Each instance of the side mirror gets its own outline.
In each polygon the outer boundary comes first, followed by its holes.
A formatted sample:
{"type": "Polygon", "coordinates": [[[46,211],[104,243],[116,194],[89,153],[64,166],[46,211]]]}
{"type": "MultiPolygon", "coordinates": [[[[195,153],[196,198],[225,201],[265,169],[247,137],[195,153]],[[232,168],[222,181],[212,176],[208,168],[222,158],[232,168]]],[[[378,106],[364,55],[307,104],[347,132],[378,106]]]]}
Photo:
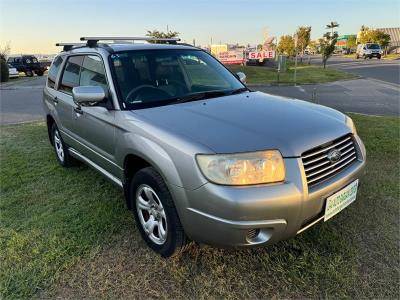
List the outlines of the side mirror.
{"type": "Polygon", "coordinates": [[[102,101],[105,99],[105,93],[102,87],[98,86],[81,86],[77,87],[72,88],[72,96],[75,103],[83,105],[92,105],[102,101]]]}
{"type": "Polygon", "coordinates": [[[246,80],[247,78],[245,74],[246,73],[241,72],[237,72],[236,74],[238,79],[243,83],[246,84],[246,80]]]}

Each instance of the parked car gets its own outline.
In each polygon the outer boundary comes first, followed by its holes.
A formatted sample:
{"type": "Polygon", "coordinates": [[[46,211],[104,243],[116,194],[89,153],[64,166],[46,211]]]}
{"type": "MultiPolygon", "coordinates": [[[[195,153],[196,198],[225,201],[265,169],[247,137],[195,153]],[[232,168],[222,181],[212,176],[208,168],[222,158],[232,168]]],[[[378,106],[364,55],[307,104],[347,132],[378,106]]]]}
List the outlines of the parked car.
{"type": "Polygon", "coordinates": [[[379,44],[372,43],[368,43],[366,44],[359,44],[357,47],[356,54],[356,58],[358,59],[361,57],[365,59],[368,58],[370,59],[374,57],[381,59],[383,52],[379,44]]]}
{"type": "Polygon", "coordinates": [[[15,69],[12,65],[8,64],[9,74],[9,78],[17,78],[19,77],[19,73],[16,68],[15,69]]]}
{"type": "Polygon", "coordinates": [[[31,55],[20,55],[22,56],[17,56],[9,57],[7,61],[7,63],[11,65],[19,71],[17,72],[22,72],[26,74],[26,76],[30,77],[36,74],[39,76],[43,76],[45,69],[38,61],[36,57],[31,55]]]}
{"type": "MultiPolygon", "coordinates": [[[[200,49],[188,45],[145,43],[115,44],[96,43],[102,38],[81,38],[87,41],[87,46],[67,46],[54,60],[50,68],[43,96],[49,139],[54,148],[57,161],[64,167],[70,167],[81,161],[92,167],[124,190],[127,206],[133,213],[139,232],[150,248],[165,257],[179,253],[190,240],[222,247],[248,247],[268,245],[297,235],[322,220],[328,220],[356,199],[360,173],[364,167],[366,159],[365,149],[351,118],[333,109],[303,101],[285,98],[249,90],[242,81],[246,78],[243,73],[235,76],[211,55],[200,49]]],[[[338,226],[351,226],[351,221],[343,221],[338,226]]]]}

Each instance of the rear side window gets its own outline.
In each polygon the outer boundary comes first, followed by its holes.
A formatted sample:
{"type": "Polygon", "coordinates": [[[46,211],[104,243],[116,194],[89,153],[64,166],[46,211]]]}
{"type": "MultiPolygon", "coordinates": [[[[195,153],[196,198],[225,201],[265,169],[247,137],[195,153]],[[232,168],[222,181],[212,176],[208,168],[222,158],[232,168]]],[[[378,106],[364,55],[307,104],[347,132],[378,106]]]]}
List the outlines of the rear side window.
{"type": "Polygon", "coordinates": [[[57,76],[59,72],[63,59],[60,56],[56,58],[51,66],[48,74],[48,78],[47,82],[48,86],[49,87],[53,89],[55,88],[55,84],[57,76]]]}
{"type": "Polygon", "coordinates": [[[101,86],[104,90],[106,94],[107,90],[108,90],[107,85],[104,66],[102,61],[100,57],[93,55],[85,56],[81,70],[79,86],[101,86]]]}
{"type": "Polygon", "coordinates": [[[64,72],[62,76],[62,82],[61,80],[60,90],[69,94],[72,94],[72,91],[73,87],[79,86],[79,84],[81,69],[83,61],[83,56],[71,56],[73,57],[69,57],[65,67],[64,72]]]}

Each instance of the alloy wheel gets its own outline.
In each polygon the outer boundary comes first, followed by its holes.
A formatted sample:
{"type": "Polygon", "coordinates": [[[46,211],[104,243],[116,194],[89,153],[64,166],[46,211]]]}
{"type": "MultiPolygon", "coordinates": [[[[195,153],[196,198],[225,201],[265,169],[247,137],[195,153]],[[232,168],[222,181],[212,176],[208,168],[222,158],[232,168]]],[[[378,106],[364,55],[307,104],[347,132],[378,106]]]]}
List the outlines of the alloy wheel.
{"type": "Polygon", "coordinates": [[[62,142],[60,136],[59,131],[56,129],[54,133],[54,144],[56,152],[58,157],[61,162],[64,162],[64,150],[62,142]]]}
{"type": "Polygon", "coordinates": [[[167,220],[165,211],[161,201],[155,191],[149,186],[145,184],[141,184],[137,190],[136,195],[136,203],[137,213],[139,217],[140,222],[143,229],[151,241],[159,245],[164,244],[167,238],[167,220]]]}

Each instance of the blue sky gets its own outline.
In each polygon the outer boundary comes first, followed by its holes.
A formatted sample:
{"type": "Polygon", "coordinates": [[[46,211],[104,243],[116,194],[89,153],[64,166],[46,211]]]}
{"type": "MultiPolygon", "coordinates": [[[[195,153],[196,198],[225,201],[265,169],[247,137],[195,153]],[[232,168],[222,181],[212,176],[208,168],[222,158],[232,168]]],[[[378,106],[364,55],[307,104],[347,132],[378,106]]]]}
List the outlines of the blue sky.
{"type": "Polygon", "coordinates": [[[291,1],[285,0],[219,0],[199,0],[195,1],[171,0],[124,1],[120,0],[107,1],[103,0],[52,0],[0,0],[0,45],[10,41],[12,53],[53,53],[58,50],[52,45],[60,41],[77,41],[80,36],[89,35],[98,35],[131,36],[144,35],[148,29],[166,30],[167,24],[171,30],[180,32],[183,39],[189,42],[196,38],[196,44],[207,45],[212,38],[214,43],[245,43],[256,44],[262,41],[264,31],[267,30],[270,35],[277,36],[294,33],[297,27],[301,25],[312,26],[312,38],[319,38],[325,31],[325,25],[331,21],[337,21],[340,25],[339,34],[356,33],[362,24],[372,27],[393,27],[400,26],[400,1],[390,0],[371,1],[343,0],[330,1],[302,0],[291,1]]]}

